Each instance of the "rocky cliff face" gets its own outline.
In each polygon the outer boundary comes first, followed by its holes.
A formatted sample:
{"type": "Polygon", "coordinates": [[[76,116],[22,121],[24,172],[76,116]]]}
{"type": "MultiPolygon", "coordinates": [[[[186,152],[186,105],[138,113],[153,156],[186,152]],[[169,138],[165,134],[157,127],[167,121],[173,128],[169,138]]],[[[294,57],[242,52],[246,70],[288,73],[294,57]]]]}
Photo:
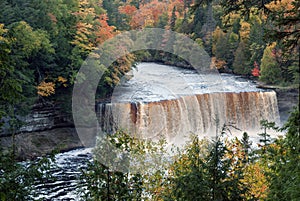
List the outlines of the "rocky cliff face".
{"type": "MultiPolygon", "coordinates": [[[[32,132],[22,133],[17,134],[14,138],[16,150],[17,158],[21,160],[29,159],[33,159],[39,156],[50,153],[53,151],[59,151],[57,152],[67,151],[73,149],[78,148],[83,146],[76,132],[75,128],[66,127],[64,128],[57,128],[49,130],[32,132]]],[[[0,137],[0,146],[7,148],[12,146],[13,140],[12,136],[0,137]]]]}
{"type": "MultiPolygon", "coordinates": [[[[29,115],[17,118],[21,121],[22,126],[17,130],[14,139],[17,154],[20,159],[33,158],[44,154],[49,153],[54,150],[60,151],[73,149],[74,148],[82,147],[82,145],[74,127],[72,121],[71,116],[62,111],[61,107],[50,102],[45,103],[41,103],[34,105],[29,115]]],[[[4,121],[5,123],[1,132],[0,133],[0,147],[11,147],[13,141],[12,134],[9,128],[8,117],[4,121]]]]}
{"type": "MultiPolygon", "coordinates": [[[[16,150],[20,159],[32,158],[56,150],[60,151],[73,149],[83,146],[77,134],[72,122],[71,117],[62,111],[60,106],[49,102],[42,104],[36,104],[29,115],[20,118],[24,123],[17,133],[15,137],[16,150]]],[[[281,122],[285,123],[293,106],[299,104],[299,90],[276,90],[277,94],[278,104],[281,122]]],[[[12,137],[10,131],[9,133],[7,122],[5,128],[0,134],[0,147],[10,147],[12,144],[12,137]]],[[[98,115],[101,121],[100,126],[109,130],[113,121],[109,121],[107,110],[107,106],[105,110],[99,108],[98,115]],[[108,123],[106,125],[102,122],[108,123]]],[[[128,107],[130,110],[130,117],[122,119],[122,120],[137,122],[141,120],[137,114],[140,107],[133,107],[130,103],[128,107]]],[[[239,101],[230,101],[227,103],[233,103],[238,106],[239,101]]],[[[168,104],[162,106],[164,112],[168,108],[168,104]]],[[[178,118],[178,114],[175,114],[175,119],[178,118]]],[[[204,115],[202,119],[204,120],[207,116],[204,115]]],[[[271,97],[275,97],[273,93],[271,97]]],[[[205,113],[209,115],[209,112],[205,113]]],[[[165,122],[162,119],[161,122],[165,122]]],[[[136,126],[131,125],[135,128],[136,126]]]]}
{"type": "MultiPolygon", "coordinates": [[[[72,127],[73,123],[72,124],[71,116],[66,114],[67,113],[62,112],[62,108],[55,104],[50,102],[46,102],[48,103],[43,103],[35,104],[29,114],[25,116],[20,116],[16,117],[20,120],[21,124],[21,127],[16,131],[17,133],[32,132],[43,131],[56,128],[65,127],[72,127]]],[[[9,117],[4,120],[5,124],[0,134],[8,136],[12,133],[9,130],[9,122],[8,124],[9,117]]]]}
{"type": "Polygon", "coordinates": [[[294,107],[299,106],[299,89],[276,89],[276,91],[278,103],[280,118],[282,124],[286,123],[290,114],[290,112],[292,112],[294,107]]]}

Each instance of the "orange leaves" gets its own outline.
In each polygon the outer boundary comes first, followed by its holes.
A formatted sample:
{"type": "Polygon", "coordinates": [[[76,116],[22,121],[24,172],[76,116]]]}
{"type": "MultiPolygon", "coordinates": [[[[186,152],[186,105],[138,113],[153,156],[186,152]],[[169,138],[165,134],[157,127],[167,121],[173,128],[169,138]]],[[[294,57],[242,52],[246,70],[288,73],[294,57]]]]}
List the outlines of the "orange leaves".
{"type": "Polygon", "coordinates": [[[139,10],[133,15],[130,24],[133,29],[139,28],[143,28],[149,26],[154,26],[154,23],[158,21],[159,16],[160,16],[165,12],[167,8],[165,4],[156,0],[144,5],[141,5],[139,10]]]}
{"type": "Polygon", "coordinates": [[[151,1],[147,1],[147,3],[143,2],[140,3],[139,9],[138,9],[134,6],[129,4],[121,6],[118,9],[121,14],[126,14],[129,18],[129,23],[132,29],[137,29],[147,27],[151,27],[156,26],[159,21],[159,19],[163,14],[167,14],[170,18],[171,17],[173,8],[175,7],[176,9],[176,17],[183,17],[184,9],[184,2],[181,0],[159,1],[160,0],[149,0],[151,1]]]}
{"type": "Polygon", "coordinates": [[[219,60],[215,60],[215,66],[217,69],[221,69],[226,67],[227,63],[227,62],[221,59],[219,60]]]}
{"type": "Polygon", "coordinates": [[[53,23],[56,24],[58,20],[57,19],[55,15],[51,13],[46,14],[48,15],[53,23]]]}
{"type": "Polygon", "coordinates": [[[42,81],[37,87],[38,92],[37,90],[38,95],[45,97],[47,97],[55,93],[55,84],[52,82],[48,82],[42,81]]]}
{"type": "Polygon", "coordinates": [[[259,77],[260,75],[260,70],[258,68],[254,68],[252,71],[252,75],[256,77],[259,77]]]}
{"type": "Polygon", "coordinates": [[[96,43],[98,44],[102,43],[106,40],[113,37],[114,35],[115,27],[108,25],[107,21],[108,19],[107,15],[105,14],[103,14],[99,16],[98,21],[98,25],[97,23],[95,27],[96,31],[95,33],[96,37],[96,43]]]}
{"type": "Polygon", "coordinates": [[[291,11],[293,8],[294,7],[292,3],[296,1],[294,0],[283,0],[279,1],[273,1],[265,6],[272,11],[283,11],[288,12],[286,11],[291,11]]]}
{"type": "Polygon", "coordinates": [[[173,8],[175,7],[177,12],[176,11],[176,16],[177,18],[182,17],[183,17],[184,13],[184,1],[182,0],[172,0],[174,1],[170,1],[167,6],[168,6],[168,16],[171,17],[173,8]]]}
{"type": "Polygon", "coordinates": [[[132,16],[136,10],[137,10],[135,6],[130,5],[126,5],[124,6],[120,6],[119,8],[119,12],[123,14],[125,14],[129,16],[132,16]]]}

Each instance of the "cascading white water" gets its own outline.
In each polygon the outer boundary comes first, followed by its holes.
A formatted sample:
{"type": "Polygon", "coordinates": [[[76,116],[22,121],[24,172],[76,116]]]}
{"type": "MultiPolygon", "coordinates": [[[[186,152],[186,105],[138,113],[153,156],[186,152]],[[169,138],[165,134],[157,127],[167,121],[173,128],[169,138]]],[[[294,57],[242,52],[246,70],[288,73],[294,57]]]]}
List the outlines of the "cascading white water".
{"type": "Polygon", "coordinates": [[[238,128],[249,133],[258,132],[260,127],[260,120],[265,119],[279,123],[279,116],[276,95],[275,91],[265,91],[256,88],[254,84],[242,79],[229,75],[224,75],[218,78],[217,75],[199,75],[194,71],[156,64],[150,63],[143,63],[136,68],[138,68],[131,80],[124,83],[116,90],[112,103],[98,103],[98,115],[101,129],[106,132],[110,133],[120,129],[124,129],[129,133],[138,137],[150,139],[157,139],[164,136],[168,141],[181,140],[183,136],[191,133],[208,136],[215,136],[217,125],[219,129],[224,124],[233,124],[238,128]]]}
{"type": "MultiPolygon", "coordinates": [[[[219,125],[233,123],[239,128],[250,132],[259,130],[259,120],[265,119],[279,123],[279,118],[276,94],[274,91],[266,91],[256,88],[256,86],[248,81],[231,75],[199,75],[194,71],[150,63],[143,63],[137,67],[132,79],[117,88],[115,92],[111,103],[99,103],[97,106],[97,113],[101,129],[106,132],[111,133],[118,129],[124,129],[133,135],[143,138],[155,138],[164,137],[170,142],[174,142],[177,144],[183,143],[184,135],[191,133],[202,135],[210,135],[215,136],[216,130],[216,120],[219,120],[219,125]]],[[[39,198],[43,200],[78,200],[80,195],[76,195],[80,169],[86,169],[88,161],[92,161],[91,149],[80,149],[60,154],[56,156],[57,166],[51,170],[54,176],[58,180],[50,180],[45,184],[37,184],[37,188],[40,194],[39,198]]]]}
{"type": "Polygon", "coordinates": [[[145,103],[141,102],[119,103],[99,104],[99,116],[101,119],[101,126],[104,131],[112,132],[118,129],[125,129],[130,133],[139,137],[146,138],[157,138],[162,136],[170,140],[176,137],[192,133],[203,135],[215,135],[216,125],[216,121],[219,120],[218,125],[229,124],[233,123],[239,129],[250,132],[259,130],[260,124],[260,120],[265,119],[269,121],[279,122],[278,108],[275,91],[264,92],[220,93],[202,94],[191,96],[186,96],[176,99],[145,103]]]}

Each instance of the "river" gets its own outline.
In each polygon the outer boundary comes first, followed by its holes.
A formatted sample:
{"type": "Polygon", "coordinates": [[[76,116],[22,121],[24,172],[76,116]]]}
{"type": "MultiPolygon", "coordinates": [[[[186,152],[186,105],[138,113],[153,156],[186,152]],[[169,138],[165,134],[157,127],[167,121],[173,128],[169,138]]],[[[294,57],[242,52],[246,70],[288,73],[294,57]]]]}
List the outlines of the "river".
{"type": "MultiPolygon", "coordinates": [[[[153,63],[141,63],[127,75],[124,78],[119,86],[115,90],[113,94],[111,103],[98,103],[96,108],[100,127],[104,132],[114,132],[116,128],[122,128],[134,134],[138,134],[143,138],[150,138],[165,137],[170,142],[181,141],[183,135],[190,133],[198,133],[203,136],[212,131],[215,136],[216,125],[214,120],[219,119],[219,125],[226,123],[235,123],[236,126],[242,129],[254,130],[259,128],[259,120],[266,119],[279,123],[279,118],[276,94],[274,91],[269,91],[257,88],[254,83],[241,77],[227,74],[210,73],[206,74],[187,69],[153,63]]],[[[52,173],[56,180],[52,180],[45,184],[38,185],[40,196],[43,200],[78,200],[77,189],[78,179],[82,169],[86,168],[88,162],[92,160],[92,150],[90,149],[80,149],[67,152],[56,155],[57,167],[51,170],[52,173]]]]}
{"type": "Polygon", "coordinates": [[[264,90],[256,87],[255,83],[239,76],[227,74],[220,74],[213,71],[203,72],[187,69],[153,63],[140,63],[131,73],[131,79],[125,79],[115,90],[113,94],[111,103],[98,103],[98,116],[101,129],[105,132],[113,132],[117,129],[121,129],[129,131],[130,133],[147,139],[160,137],[167,138],[167,140],[174,141],[176,137],[181,141],[182,136],[191,133],[198,134],[204,136],[215,135],[215,131],[224,124],[228,125],[233,124],[240,129],[253,134],[252,136],[258,132],[260,128],[260,120],[265,119],[280,124],[276,93],[271,90],[264,90]]]}
{"type": "Polygon", "coordinates": [[[86,170],[89,162],[92,162],[92,148],[82,148],[62,153],[57,154],[55,157],[55,162],[54,166],[50,169],[51,178],[46,183],[38,184],[36,185],[38,197],[34,200],[53,201],[70,201],[79,200],[80,197],[78,189],[78,185],[80,177],[82,170],[86,170]]]}

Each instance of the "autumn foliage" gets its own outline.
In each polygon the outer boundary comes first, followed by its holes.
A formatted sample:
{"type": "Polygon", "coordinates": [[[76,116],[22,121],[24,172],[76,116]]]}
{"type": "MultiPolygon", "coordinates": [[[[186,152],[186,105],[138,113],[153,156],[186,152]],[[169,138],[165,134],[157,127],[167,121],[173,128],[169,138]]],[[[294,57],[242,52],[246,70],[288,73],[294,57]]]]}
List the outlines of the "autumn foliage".
{"type": "Polygon", "coordinates": [[[131,16],[137,11],[137,8],[135,6],[129,5],[123,5],[125,6],[120,6],[118,10],[119,10],[120,13],[125,14],[131,16]]]}
{"type": "Polygon", "coordinates": [[[254,67],[252,71],[252,75],[256,77],[259,77],[260,76],[260,72],[258,63],[255,61],[254,63],[254,67]]]}
{"type": "Polygon", "coordinates": [[[108,25],[107,20],[108,22],[108,18],[106,14],[101,14],[97,20],[99,22],[95,25],[96,31],[96,44],[100,44],[107,40],[107,39],[111,38],[115,35],[114,30],[115,32],[115,27],[108,25]]]}
{"type": "Polygon", "coordinates": [[[53,82],[49,82],[43,81],[37,86],[37,88],[38,92],[37,90],[38,95],[42,96],[47,97],[55,93],[55,84],[53,82]]]}
{"type": "Polygon", "coordinates": [[[166,13],[169,18],[171,17],[173,8],[175,7],[177,11],[176,13],[177,17],[182,17],[184,12],[184,5],[183,1],[179,0],[163,1],[155,0],[147,2],[141,3],[139,9],[131,5],[125,5],[121,6],[118,8],[119,12],[126,15],[130,17],[130,21],[129,23],[132,29],[137,29],[147,27],[151,27],[156,26],[158,22],[160,17],[164,14],[166,13]]]}

